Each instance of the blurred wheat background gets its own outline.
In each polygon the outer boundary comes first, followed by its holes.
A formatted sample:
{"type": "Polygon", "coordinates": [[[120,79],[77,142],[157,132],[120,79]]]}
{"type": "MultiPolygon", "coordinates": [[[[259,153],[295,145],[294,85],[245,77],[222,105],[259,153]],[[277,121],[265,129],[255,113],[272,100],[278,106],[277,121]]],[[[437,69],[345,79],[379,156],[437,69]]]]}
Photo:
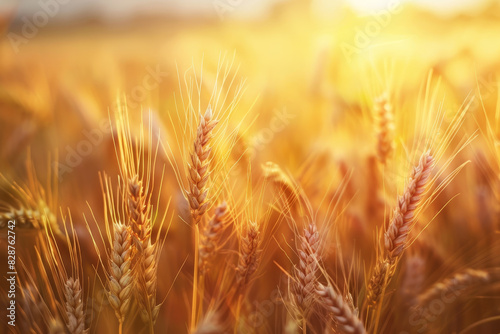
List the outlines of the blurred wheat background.
{"type": "Polygon", "coordinates": [[[499,257],[500,149],[500,92],[498,88],[500,19],[500,4],[496,1],[352,1],[348,2],[308,1],[99,1],[44,0],[36,1],[4,1],[0,6],[0,273],[8,277],[8,221],[16,221],[16,327],[9,326],[5,311],[9,302],[7,280],[0,280],[1,333],[500,333],[499,257]]]}

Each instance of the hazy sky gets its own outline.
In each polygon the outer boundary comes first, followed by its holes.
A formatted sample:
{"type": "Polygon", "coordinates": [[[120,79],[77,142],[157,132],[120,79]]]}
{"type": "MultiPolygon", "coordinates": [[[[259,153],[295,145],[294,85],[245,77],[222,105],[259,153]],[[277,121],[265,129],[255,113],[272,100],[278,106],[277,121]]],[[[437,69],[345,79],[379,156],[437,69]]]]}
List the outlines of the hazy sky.
{"type": "MultiPolygon", "coordinates": [[[[0,0],[0,10],[14,10],[17,16],[34,15],[37,11],[44,10],[44,4],[56,2],[60,3],[55,17],[62,19],[70,19],[76,16],[92,15],[96,14],[108,18],[120,19],[125,18],[138,12],[170,12],[178,14],[187,14],[215,16],[217,12],[217,4],[233,4],[234,10],[230,11],[234,15],[253,17],[257,16],[268,9],[272,3],[285,0],[0,0]]],[[[398,1],[405,2],[412,1],[444,14],[451,14],[464,11],[468,12],[489,1],[497,1],[499,0],[315,0],[315,8],[324,8],[324,10],[334,10],[344,2],[351,4],[356,9],[369,12],[386,8],[390,1],[398,1]]]]}

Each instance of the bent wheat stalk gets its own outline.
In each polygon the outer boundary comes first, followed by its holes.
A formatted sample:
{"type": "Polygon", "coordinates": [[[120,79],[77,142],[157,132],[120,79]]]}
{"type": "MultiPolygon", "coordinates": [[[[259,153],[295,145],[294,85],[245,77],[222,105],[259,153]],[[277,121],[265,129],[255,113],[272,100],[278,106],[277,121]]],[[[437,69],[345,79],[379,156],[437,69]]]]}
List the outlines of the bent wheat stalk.
{"type": "Polygon", "coordinates": [[[308,210],[310,213],[310,208],[308,200],[301,191],[300,187],[294,183],[294,180],[285,173],[280,167],[280,166],[272,162],[266,162],[262,167],[264,177],[272,183],[280,192],[280,198],[284,205],[285,211],[292,213],[296,210],[302,215],[301,209],[308,210]]]}
{"type": "Polygon", "coordinates": [[[451,277],[437,283],[427,290],[418,296],[417,300],[419,308],[428,308],[432,301],[437,299],[448,298],[448,300],[454,300],[465,291],[472,288],[477,287],[490,281],[491,275],[486,271],[480,270],[468,269],[463,272],[458,273],[451,277]]]}
{"type": "Polygon", "coordinates": [[[408,183],[403,194],[398,200],[398,204],[395,209],[389,225],[383,237],[384,245],[384,256],[378,261],[369,283],[367,297],[368,305],[375,305],[391,279],[398,261],[407,243],[408,236],[413,226],[414,222],[415,213],[426,190],[430,178],[430,174],[434,165],[434,158],[428,151],[423,153],[418,164],[413,170],[408,183]]]}
{"type": "Polygon", "coordinates": [[[47,227],[55,236],[60,237],[62,234],[58,224],[56,215],[52,212],[48,205],[41,199],[36,207],[32,207],[29,205],[24,205],[17,209],[13,207],[9,206],[8,209],[0,214],[0,229],[8,227],[8,221],[14,221],[17,227],[25,229],[30,229],[42,231],[47,227]]]}

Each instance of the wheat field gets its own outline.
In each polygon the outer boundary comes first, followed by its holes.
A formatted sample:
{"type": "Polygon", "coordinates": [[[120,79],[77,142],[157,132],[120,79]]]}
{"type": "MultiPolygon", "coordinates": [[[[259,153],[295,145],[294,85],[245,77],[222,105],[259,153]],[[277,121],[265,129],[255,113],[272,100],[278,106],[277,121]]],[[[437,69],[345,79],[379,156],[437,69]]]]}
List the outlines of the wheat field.
{"type": "Polygon", "coordinates": [[[500,6],[493,2],[479,11],[445,18],[411,4],[384,10],[377,15],[363,16],[346,7],[330,18],[317,14],[308,0],[280,3],[266,16],[254,21],[231,19],[145,19],[115,27],[93,21],[41,27],[36,36],[14,45],[12,32],[22,28],[2,18],[0,48],[0,240],[2,333],[179,333],[204,334],[247,333],[371,333],[500,333],[500,119],[499,60],[500,6]]]}

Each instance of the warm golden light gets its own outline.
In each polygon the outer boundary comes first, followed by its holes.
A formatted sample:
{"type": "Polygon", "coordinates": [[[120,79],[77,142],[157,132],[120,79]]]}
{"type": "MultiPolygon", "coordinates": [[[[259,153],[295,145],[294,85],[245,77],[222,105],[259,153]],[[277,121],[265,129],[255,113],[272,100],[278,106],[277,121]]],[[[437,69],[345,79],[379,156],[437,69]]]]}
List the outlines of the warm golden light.
{"type": "Polygon", "coordinates": [[[33,1],[3,1],[0,5],[0,272],[0,299],[4,312],[0,333],[65,333],[318,334],[496,333],[500,330],[498,290],[500,237],[500,150],[499,64],[500,6],[497,1],[225,0],[187,1],[89,0],[41,0],[33,1]]]}

